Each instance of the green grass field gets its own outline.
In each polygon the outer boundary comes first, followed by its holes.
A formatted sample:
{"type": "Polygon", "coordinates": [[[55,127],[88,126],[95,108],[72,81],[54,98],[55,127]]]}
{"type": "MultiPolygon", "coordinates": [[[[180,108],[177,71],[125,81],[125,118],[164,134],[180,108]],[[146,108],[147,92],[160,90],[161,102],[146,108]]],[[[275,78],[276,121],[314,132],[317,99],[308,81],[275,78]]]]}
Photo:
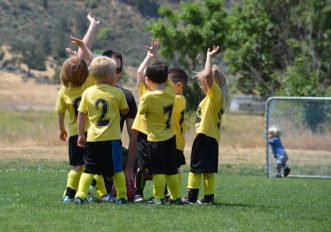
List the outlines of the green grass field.
{"type": "MultiPolygon", "coordinates": [[[[85,205],[63,204],[61,200],[68,170],[66,162],[36,160],[12,159],[2,160],[0,164],[0,231],[330,231],[331,225],[331,180],[320,179],[266,178],[262,170],[253,165],[228,165],[220,166],[220,171],[217,176],[216,197],[217,202],[216,206],[187,205],[183,206],[166,205],[162,206],[152,206],[144,204],[115,205],[110,203],[93,203],[85,205]]],[[[188,171],[184,170],[183,174],[184,180],[182,186],[184,194],[188,171]]],[[[151,185],[149,181],[146,190],[146,197],[151,194],[151,185]]]]}

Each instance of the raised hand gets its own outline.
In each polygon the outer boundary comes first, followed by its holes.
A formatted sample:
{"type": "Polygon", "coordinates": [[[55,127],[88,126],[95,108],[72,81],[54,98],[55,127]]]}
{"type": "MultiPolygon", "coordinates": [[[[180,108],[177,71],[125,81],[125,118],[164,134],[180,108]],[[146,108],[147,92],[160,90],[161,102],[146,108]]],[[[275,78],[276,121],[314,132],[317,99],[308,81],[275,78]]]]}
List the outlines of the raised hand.
{"type": "Polygon", "coordinates": [[[160,40],[157,38],[156,38],[152,40],[151,45],[152,46],[145,46],[145,47],[148,51],[147,56],[149,56],[151,58],[157,58],[158,54],[158,48],[160,44],[160,40]]]}
{"type": "Polygon", "coordinates": [[[77,38],[72,36],[70,36],[71,42],[72,43],[80,47],[81,48],[85,47],[85,42],[84,44],[83,40],[77,38]]]}
{"type": "Polygon", "coordinates": [[[219,50],[220,47],[218,46],[213,46],[213,48],[208,48],[207,53],[207,57],[210,56],[210,57],[214,57],[219,50]]]}
{"type": "Polygon", "coordinates": [[[100,22],[100,21],[95,19],[93,13],[90,11],[87,16],[88,20],[89,20],[90,24],[95,26],[101,23],[100,22]]]}

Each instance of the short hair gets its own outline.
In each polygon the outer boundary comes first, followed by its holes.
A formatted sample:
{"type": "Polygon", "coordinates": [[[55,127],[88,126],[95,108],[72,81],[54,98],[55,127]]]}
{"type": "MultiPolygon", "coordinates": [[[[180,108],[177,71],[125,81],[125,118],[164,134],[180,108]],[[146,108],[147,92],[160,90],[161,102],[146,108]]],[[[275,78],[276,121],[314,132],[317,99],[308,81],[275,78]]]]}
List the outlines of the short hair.
{"type": "Polygon", "coordinates": [[[145,76],[146,76],[153,82],[159,84],[166,82],[168,78],[168,68],[164,63],[160,62],[156,62],[147,67],[145,71],[145,76]]]}
{"type": "Polygon", "coordinates": [[[110,58],[114,57],[120,60],[121,63],[119,69],[120,67],[120,71],[124,70],[123,69],[123,62],[122,55],[119,53],[115,51],[109,49],[109,50],[104,51],[102,54],[102,55],[110,58]]]}
{"type": "Polygon", "coordinates": [[[77,56],[73,56],[65,60],[62,66],[60,74],[60,79],[63,85],[67,87],[78,87],[82,86],[85,82],[88,76],[88,67],[86,62],[82,59],[77,56]]]}
{"type": "Polygon", "coordinates": [[[279,126],[277,125],[273,125],[268,129],[268,133],[272,134],[274,136],[280,136],[281,134],[281,130],[279,126]]]}
{"type": "Polygon", "coordinates": [[[116,69],[116,65],[115,61],[114,61],[108,57],[104,56],[99,56],[95,58],[94,58],[90,64],[88,69],[91,76],[92,76],[97,80],[103,79],[105,74],[107,73],[114,74],[116,69]]]}
{"type": "Polygon", "coordinates": [[[174,83],[180,82],[183,83],[184,86],[186,86],[188,81],[188,77],[185,71],[182,69],[178,67],[174,67],[176,68],[171,68],[169,71],[168,76],[172,81],[174,83]]]}

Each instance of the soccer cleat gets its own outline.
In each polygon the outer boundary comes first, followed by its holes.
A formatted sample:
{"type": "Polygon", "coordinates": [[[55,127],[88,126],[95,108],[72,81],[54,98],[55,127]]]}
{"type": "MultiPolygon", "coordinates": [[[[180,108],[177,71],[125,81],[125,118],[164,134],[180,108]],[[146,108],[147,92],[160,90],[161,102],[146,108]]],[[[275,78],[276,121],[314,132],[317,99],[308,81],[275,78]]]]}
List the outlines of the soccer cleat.
{"type": "Polygon", "coordinates": [[[291,169],[287,167],[284,169],[284,177],[288,176],[291,171],[291,169]]]}
{"type": "Polygon", "coordinates": [[[78,197],[79,198],[75,198],[75,204],[85,204],[89,202],[87,198],[86,199],[82,199],[78,197]]]}
{"type": "Polygon", "coordinates": [[[70,198],[69,196],[65,196],[63,199],[63,203],[69,203],[74,202],[74,198],[70,198]]]}
{"type": "Polygon", "coordinates": [[[200,205],[214,205],[215,204],[214,200],[207,201],[203,198],[199,200],[197,200],[197,204],[200,205]]]}
{"type": "Polygon", "coordinates": [[[185,205],[189,203],[181,198],[178,198],[175,200],[170,199],[169,204],[180,205],[185,205]]]}
{"type": "Polygon", "coordinates": [[[275,175],[275,177],[280,178],[282,177],[282,175],[278,173],[275,175]]]}
{"type": "Polygon", "coordinates": [[[103,196],[101,201],[104,202],[117,202],[116,198],[111,194],[108,193],[103,196]]]}
{"type": "Polygon", "coordinates": [[[181,199],[183,203],[184,204],[195,205],[198,203],[195,201],[190,201],[188,197],[183,198],[181,199]]]}
{"type": "Polygon", "coordinates": [[[119,198],[121,199],[116,199],[116,204],[120,205],[125,204],[129,203],[128,202],[127,199],[123,198],[119,198]]]}
{"type": "Polygon", "coordinates": [[[148,204],[153,205],[165,205],[164,199],[162,198],[158,200],[153,197],[151,199],[147,201],[148,204]]]}
{"type": "Polygon", "coordinates": [[[140,195],[135,195],[133,201],[135,203],[140,203],[144,201],[143,197],[140,195]]]}

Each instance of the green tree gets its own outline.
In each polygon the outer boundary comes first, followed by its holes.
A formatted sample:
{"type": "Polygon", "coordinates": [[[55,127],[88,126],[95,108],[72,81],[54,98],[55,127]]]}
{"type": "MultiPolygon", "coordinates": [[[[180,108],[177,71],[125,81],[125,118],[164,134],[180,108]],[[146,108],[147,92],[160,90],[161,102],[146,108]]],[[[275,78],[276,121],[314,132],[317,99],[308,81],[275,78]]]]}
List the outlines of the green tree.
{"type": "Polygon", "coordinates": [[[246,93],[253,93],[257,92],[266,98],[274,94],[308,96],[320,96],[326,94],[330,83],[330,62],[331,48],[330,44],[331,32],[331,2],[327,0],[281,0],[277,1],[267,0],[246,0],[242,6],[234,8],[228,18],[229,32],[226,45],[225,57],[230,71],[238,77],[237,88],[246,93]]]}
{"type": "Polygon", "coordinates": [[[187,3],[181,2],[178,10],[175,11],[166,6],[161,6],[159,9],[159,14],[163,17],[150,24],[147,28],[151,31],[153,36],[159,38],[162,42],[160,52],[161,56],[167,59],[169,63],[194,70],[196,69],[197,65],[204,63],[205,57],[205,52],[209,46],[218,44],[223,45],[227,31],[226,16],[222,0],[205,0],[187,3]]]}

